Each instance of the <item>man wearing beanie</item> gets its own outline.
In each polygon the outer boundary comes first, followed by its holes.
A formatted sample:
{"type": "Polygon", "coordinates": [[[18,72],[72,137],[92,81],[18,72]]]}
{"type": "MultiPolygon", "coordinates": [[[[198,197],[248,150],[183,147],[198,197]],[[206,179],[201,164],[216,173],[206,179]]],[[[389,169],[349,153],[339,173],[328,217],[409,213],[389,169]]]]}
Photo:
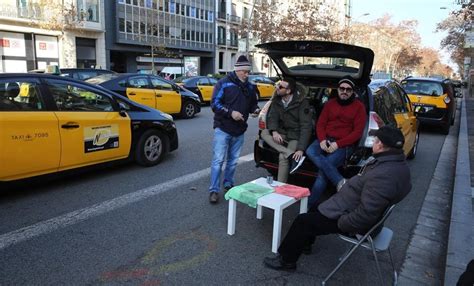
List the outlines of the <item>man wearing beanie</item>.
{"type": "Polygon", "coordinates": [[[257,104],[257,100],[256,87],[248,81],[248,76],[251,69],[251,65],[248,59],[242,54],[237,60],[234,66],[234,71],[230,73],[218,82],[214,87],[211,102],[211,107],[214,113],[214,123],[213,156],[211,166],[211,178],[209,190],[209,199],[210,203],[217,203],[221,185],[221,173],[224,160],[226,161],[224,173],[223,185],[226,191],[233,187],[234,183],[234,175],[238,160],[244,140],[244,133],[247,128],[247,120],[250,114],[257,116],[260,110],[257,104]]]}
{"type": "Polygon", "coordinates": [[[384,126],[374,132],[369,133],[374,137],[372,149],[374,158],[363,167],[358,175],[351,178],[343,185],[340,191],[318,206],[316,211],[298,215],[289,230],[278,250],[279,256],[265,258],[264,262],[267,267],[278,270],[296,270],[296,263],[299,257],[304,251],[310,252],[316,236],[334,233],[351,234],[365,234],[382,216],[385,210],[392,205],[400,202],[411,191],[411,180],[410,171],[403,152],[404,137],[400,130],[394,127],[384,126]]]}
{"type": "Polygon", "coordinates": [[[307,148],[306,153],[307,157],[318,167],[318,175],[312,188],[308,203],[310,209],[317,202],[329,183],[339,188],[344,184],[345,180],[338,170],[338,167],[342,166],[345,161],[347,155],[351,153],[354,145],[360,140],[366,123],[366,111],[364,106],[355,96],[354,88],[355,86],[354,81],[350,76],[346,76],[339,81],[337,90],[338,96],[330,100],[325,104],[316,124],[316,140],[307,148]]]}

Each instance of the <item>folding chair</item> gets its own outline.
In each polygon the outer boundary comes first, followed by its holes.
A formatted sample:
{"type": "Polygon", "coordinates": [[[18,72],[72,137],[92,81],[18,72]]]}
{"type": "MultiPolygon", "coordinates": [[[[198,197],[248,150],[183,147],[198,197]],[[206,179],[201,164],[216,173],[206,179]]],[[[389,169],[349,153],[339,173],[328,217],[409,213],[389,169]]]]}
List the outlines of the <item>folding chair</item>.
{"type": "Polygon", "coordinates": [[[340,262],[322,282],[322,285],[326,285],[326,283],[341,267],[359,246],[372,250],[381,284],[379,285],[384,285],[383,279],[378,259],[376,253],[388,250],[389,255],[393,271],[393,285],[397,285],[398,279],[398,275],[395,269],[392,256],[390,249],[390,245],[393,235],[393,231],[387,227],[383,227],[381,231],[373,238],[372,233],[380,227],[390,215],[395,205],[391,205],[384,213],[381,219],[364,235],[357,235],[356,237],[352,237],[340,234],[338,235],[340,239],[355,244],[340,258],[340,262]]]}

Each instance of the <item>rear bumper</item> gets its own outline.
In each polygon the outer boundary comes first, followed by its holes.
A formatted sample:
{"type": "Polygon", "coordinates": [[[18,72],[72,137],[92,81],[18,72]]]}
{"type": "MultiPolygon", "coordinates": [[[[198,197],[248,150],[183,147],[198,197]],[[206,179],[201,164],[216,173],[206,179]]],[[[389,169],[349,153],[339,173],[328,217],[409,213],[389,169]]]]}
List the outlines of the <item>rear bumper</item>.
{"type": "Polygon", "coordinates": [[[433,106],[427,105],[414,105],[414,110],[416,111],[418,107],[419,109],[420,107],[423,111],[424,108],[429,108],[429,111],[424,112],[415,112],[416,116],[420,122],[420,123],[430,125],[442,125],[449,124],[450,122],[452,112],[450,108],[438,108],[433,106]]]}

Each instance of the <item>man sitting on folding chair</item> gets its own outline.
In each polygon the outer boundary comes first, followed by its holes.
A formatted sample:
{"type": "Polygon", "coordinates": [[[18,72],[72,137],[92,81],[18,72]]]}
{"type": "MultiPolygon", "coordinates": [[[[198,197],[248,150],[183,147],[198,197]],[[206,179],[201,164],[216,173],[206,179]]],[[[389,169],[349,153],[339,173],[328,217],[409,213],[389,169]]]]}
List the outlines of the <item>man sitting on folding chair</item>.
{"type": "Polygon", "coordinates": [[[349,234],[364,234],[376,224],[388,207],[401,201],[411,191],[411,184],[410,171],[403,152],[404,137],[399,129],[388,126],[384,126],[377,130],[371,131],[370,135],[375,136],[372,150],[375,159],[366,164],[357,175],[349,179],[342,187],[340,191],[318,206],[315,212],[307,213],[298,215],[287,233],[278,250],[278,257],[265,257],[264,262],[265,266],[273,269],[290,271],[296,269],[296,263],[300,255],[306,250],[310,250],[316,236],[334,233],[349,234]]]}

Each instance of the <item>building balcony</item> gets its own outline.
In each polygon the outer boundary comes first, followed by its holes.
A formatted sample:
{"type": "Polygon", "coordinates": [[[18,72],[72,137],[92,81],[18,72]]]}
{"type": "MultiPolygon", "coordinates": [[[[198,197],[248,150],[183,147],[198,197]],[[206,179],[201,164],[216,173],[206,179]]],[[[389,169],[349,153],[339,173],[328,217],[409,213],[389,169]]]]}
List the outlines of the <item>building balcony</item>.
{"type": "Polygon", "coordinates": [[[222,38],[218,38],[217,41],[217,45],[229,48],[238,48],[238,40],[231,40],[222,38]]]}
{"type": "Polygon", "coordinates": [[[227,14],[227,18],[230,22],[235,23],[239,23],[241,22],[241,18],[235,15],[233,15],[227,14]]]}

